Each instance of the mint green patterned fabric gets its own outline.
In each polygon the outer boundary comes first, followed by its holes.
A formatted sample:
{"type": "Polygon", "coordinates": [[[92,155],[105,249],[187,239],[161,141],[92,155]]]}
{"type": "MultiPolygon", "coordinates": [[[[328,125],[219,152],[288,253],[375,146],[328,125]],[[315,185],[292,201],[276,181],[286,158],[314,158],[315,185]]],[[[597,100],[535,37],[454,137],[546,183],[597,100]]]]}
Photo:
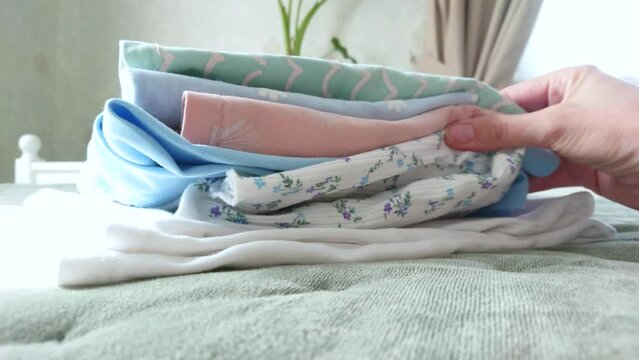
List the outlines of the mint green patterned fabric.
{"type": "Polygon", "coordinates": [[[511,114],[524,112],[516,104],[504,98],[494,89],[474,79],[449,77],[402,71],[387,67],[368,65],[346,64],[317,59],[274,55],[254,55],[165,46],[133,41],[121,41],[120,46],[120,67],[159,71],[217,80],[229,83],[294,92],[328,98],[347,100],[377,101],[398,99],[402,100],[462,91],[473,92],[479,95],[478,106],[511,114]]]}

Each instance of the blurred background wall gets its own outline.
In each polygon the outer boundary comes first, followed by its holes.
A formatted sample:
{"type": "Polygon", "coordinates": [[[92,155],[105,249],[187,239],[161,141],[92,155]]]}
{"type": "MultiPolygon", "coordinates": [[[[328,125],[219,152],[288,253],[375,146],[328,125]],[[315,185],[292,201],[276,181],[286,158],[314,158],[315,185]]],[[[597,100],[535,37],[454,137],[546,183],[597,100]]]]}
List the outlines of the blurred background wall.
{"type": "MultiPolygon", "coordinates": [[[[17,139],[23,133],[34,133],[42,137],[44,145],[41,154],[48,160],[83,160],[93,120],[106,100],[119,94],[117,75],[117,46],[120,39],[140,40],[176,46],[185,46],[233,51],[283,53],[282,32],[276,0],[10,0],[0,0],[0,130],[0,182],[11,182],[13,178],[13,161],[19,154],[17,139]]],[[[522,80],[566,66],[591,63],[614,75],[639,80],[639,47],[635,46],[639,27],[639,0],[564,0],[544,2],[536,24],[516,73],[515,80],[522,80]]],[[[307,33],[302,52],[305,56],[324,56],[330,48],[330,37],[337,35],[360,63],[375,63],[415,71],[425,50],[427,0],[328,0],[313,20],[307,33]]]]}
{"type": "MultiPolygon", "coordinates": [[[[0,182],[13,182],[13,161],[19,154],[17,139],[23,133],[35,133],[43,138],[42,156],[49,160],[83,160],[91,129],[91,125],[106,99],[120,95],[117,74],[117,46],[120,39],[140,40],[176,46],[184,46],[246,52],[283,52],[281,24],[276,0],[192,0],[188,1],[158,0],[0,0],[0,150],[0,182]]],[[[336,34],[359,62],[384,64],[410,70],[411,51],[415,51],[423,41],[424,0],[403,0],[400,7],[398,2],[385,0],[329,0],[319,11],[308,29],[302,53],[308,56],[324,56],[330,49],[330,37],[336,34]]]]}

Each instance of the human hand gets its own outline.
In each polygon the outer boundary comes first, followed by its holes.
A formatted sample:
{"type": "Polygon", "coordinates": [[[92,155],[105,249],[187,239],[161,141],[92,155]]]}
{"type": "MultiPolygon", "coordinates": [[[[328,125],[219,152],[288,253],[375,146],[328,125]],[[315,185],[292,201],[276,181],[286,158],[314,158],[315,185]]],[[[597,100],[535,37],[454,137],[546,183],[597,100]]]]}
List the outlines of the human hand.
{"type": "Polygon", "coordinates": [[[531,178],[531,192],[557,187],[570,186],[584,186],[603,196],[639,210],[639,87],[610,76],[591,66],[583,66],[564,69],[505,88],[500,92],[513,100],[526,110],[527,114],[509,115],[482,109],[458,111],[446,129],[445,141],[450,147],[461,150],[486,151],[524,147],[541,147],[549,149],[561,156],[560,168],[549,177],[531,178]]]}

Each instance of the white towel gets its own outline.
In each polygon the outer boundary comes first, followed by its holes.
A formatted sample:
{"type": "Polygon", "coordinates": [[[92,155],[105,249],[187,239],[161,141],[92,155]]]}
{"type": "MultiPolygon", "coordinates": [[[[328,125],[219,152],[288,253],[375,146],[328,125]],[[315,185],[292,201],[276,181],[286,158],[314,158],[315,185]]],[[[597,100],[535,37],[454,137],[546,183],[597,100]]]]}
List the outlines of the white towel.
{"type": "Polygon", "coordinates": [[[568,243],[580,243],[612,238],[614,229],[602,222],[592,219],[594,200],[586,191],[559,198],[528,201],[529,211],[519,217],[503,218],[433,220],[406,228],[370,229],[326,228],[297,228],[279,229],[268,227],[238,224],[222,220],[200,221],[158,210],[131,208],[80,195],[45,189],[26,200],[22,210],[22,219],[30,224],[20,235],[42,241],[53,242],[63,250],[59,268],[59,285],[66,286],[108,284],[134,279],[193,273],[228,267],[247,268],[285,264],[307,264],[373,261],[441,256],[457,252],[471,252],[550,247],[568,243]]]}

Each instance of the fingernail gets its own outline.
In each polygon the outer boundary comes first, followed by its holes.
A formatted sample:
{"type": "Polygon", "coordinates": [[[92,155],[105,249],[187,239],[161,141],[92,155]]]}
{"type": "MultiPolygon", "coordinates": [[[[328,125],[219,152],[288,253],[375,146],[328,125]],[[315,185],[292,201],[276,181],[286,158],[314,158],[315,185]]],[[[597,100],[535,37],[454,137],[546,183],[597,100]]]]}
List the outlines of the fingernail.
{"type": "Polygon", "coordinates": [[[469,143],[473,141],[474,137],[474,130],[472,126],[468,124],[458,124],[449,126],[446,130],[446,137],[449,142],[460,145],[469,143]]]}

